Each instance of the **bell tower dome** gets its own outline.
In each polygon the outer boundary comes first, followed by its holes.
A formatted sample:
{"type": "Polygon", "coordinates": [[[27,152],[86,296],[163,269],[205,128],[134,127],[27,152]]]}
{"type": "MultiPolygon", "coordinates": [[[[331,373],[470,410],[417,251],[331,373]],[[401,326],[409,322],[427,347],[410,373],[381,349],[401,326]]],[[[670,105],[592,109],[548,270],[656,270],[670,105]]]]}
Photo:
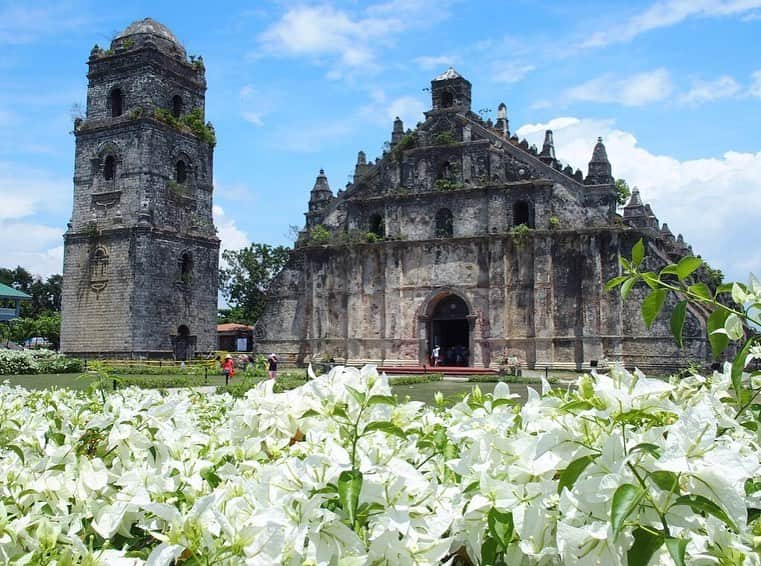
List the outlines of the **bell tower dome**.
{"type": "Polygon", "coordinates": [[[431,81],[432,107],[435,110],[452,110],[462,112],[467,112],[471,110],[471,83],[450,66],[445,72],[437,76],[431,81]]]}

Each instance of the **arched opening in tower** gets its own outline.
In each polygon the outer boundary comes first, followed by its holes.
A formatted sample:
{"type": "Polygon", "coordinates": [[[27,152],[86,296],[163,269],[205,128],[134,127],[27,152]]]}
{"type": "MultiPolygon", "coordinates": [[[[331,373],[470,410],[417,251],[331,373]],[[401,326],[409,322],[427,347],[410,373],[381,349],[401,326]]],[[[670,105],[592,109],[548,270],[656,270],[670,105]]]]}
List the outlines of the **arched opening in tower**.
{"type": "Polygon", "coordinates": [[[103,178],[109,181],[114,179],[116,175],[116,162],[114,156],[110,155],[106,157],[103,170],[103,178]]]}
{"type": "Polygon", "coordinates": [[[176,164],[175,178],[176,182],[181,184],[186,182],[187,178],[187,165],[183,160],[179,160],[176,164]]]}
{"type": "Polygon", "coordinates": [[[453,233],[453,216],[452,211],[446,208],[442,208],[437,212],[435,220],[435,236],[438,238],[445,238],[452,237],[453,233]]]}
{"type": "Polygon", "coordinates": [[[181,96],[175,95],[172,100],[172,113],[175,118],[179,118],[182,114],[183,110],[183,101],[181,96]]]}
{"type": "Polygon", "coordinates": [[[175,345],[174,352],[176,360],[186,360],[192,358],[191,345],[191,340],[189,328],[185,325],[180,325],[177,330],[177,334],[175,338],[175,345]]]}
{"type": "Polygon", "coordinates": [[[468,318],[469,312],[468,306],[462,298],[451,293],[439,300],[434,309],[429,322],[429,354],[435,346],[439,346],[440,365],[447,366],[469,366],[471,358],[470,345],[470,326],[468,318]]]}
{"type": "Polygon", "coordinates": [[[120,89],[116,88],[111,91],[110,97],[111,113],[112,117],[117,117],[122,115],[123,111],[123,94],[120,89]]]}
{"type": "Polygon", "coordinates": [[[444,91],[441,95],[441,104],[442,108],[448,108],[454,105],[454,94],[450,91],[444,91]]]}

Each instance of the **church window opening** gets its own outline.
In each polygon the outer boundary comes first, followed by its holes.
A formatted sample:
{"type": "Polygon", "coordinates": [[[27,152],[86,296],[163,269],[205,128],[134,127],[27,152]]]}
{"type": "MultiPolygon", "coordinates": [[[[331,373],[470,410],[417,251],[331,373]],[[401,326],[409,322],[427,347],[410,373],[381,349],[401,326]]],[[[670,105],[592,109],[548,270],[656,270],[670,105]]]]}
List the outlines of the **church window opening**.
{"type": "Polygon", "coordinates": [[[440,166],[438,172],[437,179],[450,179],[452,172],[452,167],[449,161],[444,161],[440,166]]]}
{"type": "Polygon", "coordinates": [[[123,115],[123,94],[121,89],[116,88],[111,91],[110,97],[111,113],[111,117],[117,117],[123,115]]]}
{"type": "Polygon", "coordinates": [[[181,184],[185,183],[187,179],[187,165],[183,160],[179,160],[176,164],[175,173],[175,181],[181,184]]]}
{"type": "Polygon", "coordinates": [[[193,262],[192,255],[188,252],[184,252],[180,258],[180,282],[186,284],[190,284],[192,280],[193,262]]]}
{"type": "Polygon", "coordinates": [[[454,105],[454,96],[452,92],[448,91],[443,91],[441,97],[441,104],[442,108],[448,108],[454,105]]]}
{"type": "Polygon", "coordinates": [[[518,226],[522,224],[530,228],[533,228],[532,210],[530,204],[525,201],[517,201],[513,207],[513,225],[518,226]]]}
{"type": "Polygon", "coordinates": [[[370,217],[369,226],[369,232],[374,234],[378,237],[381,238],[385,237],[385,225],[384,220],[382,215],[378,214],[374,214],[370,217]]]}
{"type": "Polygon", "coordinates": [[[116,175],[116,161],[114,156],[110,155],[106,157],[103,170],[103,175],[104,179],[109,181],[114,179],[116,175]]]}
{"type": "Polygon", "coordinates": [[[453,214],[448,208],[442,208],[436,213],[435,222],[435,236],[438,238],[443,238],[452,237],[453,233],[453,214]]]}
{"type": "Polygon", "coordinates": [[[172,100],[172,113],[175,118],[179,118],[182,114],[183,110],[183,101],[181,96],[175,95],[172,100]]]}

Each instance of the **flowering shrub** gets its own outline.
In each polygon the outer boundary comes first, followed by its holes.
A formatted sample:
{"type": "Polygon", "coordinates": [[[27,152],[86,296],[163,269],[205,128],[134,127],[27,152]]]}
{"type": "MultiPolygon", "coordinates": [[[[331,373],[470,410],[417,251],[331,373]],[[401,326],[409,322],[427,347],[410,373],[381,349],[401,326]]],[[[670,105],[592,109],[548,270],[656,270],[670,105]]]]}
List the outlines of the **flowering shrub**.
{"type": "Polygon", "coordinates": [[[41,373],[66,373],[82,371],[83,364],[81,360],[67,357],[62,354],[47,349],[14,351],[2,349],[0,353],[0,375],[36,374],[41,373]]]}
{"type": "Polygon", "coordinates": [[[239,400],[227,395],[204,395],[187,390],[167,392],[129,388],[101,396],[68,390],[32,391],[0,385],[0,561],[33,564],[398,564],[761,564],[755,549],[761,530],[761,468],[758,432],[759,406],[752,403],[738,412],[730,402],[731,369],[705,377],[694,375],[672,384],[613,368],[609,375],[583,375],[574,389],[532,391],[522,406],[503,382],[488,396],[477,390],[450,408],[396,402],[387,379],[370,366],[360,370],[339,367],[295,390],[275,394],[268,380],[239,400]]]}

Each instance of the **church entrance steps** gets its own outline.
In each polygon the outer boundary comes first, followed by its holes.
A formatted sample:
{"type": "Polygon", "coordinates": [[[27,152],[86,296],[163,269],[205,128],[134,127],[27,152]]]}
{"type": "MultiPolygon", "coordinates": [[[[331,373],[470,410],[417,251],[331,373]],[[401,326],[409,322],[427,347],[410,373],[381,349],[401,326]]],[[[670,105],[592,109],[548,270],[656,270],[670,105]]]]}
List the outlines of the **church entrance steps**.
{"type": "Polygon", "coordinates": [[[475,367],[449,366],[439,366],[435,367],[429,366],[379,366],[377,369],[379,373],[384,372],[388,375],[397,375],[401,374],[408,375],[431,374],[443,374],[447,376],[487,375],[497,375],[498,371],[491,368],[475,367]]]}

